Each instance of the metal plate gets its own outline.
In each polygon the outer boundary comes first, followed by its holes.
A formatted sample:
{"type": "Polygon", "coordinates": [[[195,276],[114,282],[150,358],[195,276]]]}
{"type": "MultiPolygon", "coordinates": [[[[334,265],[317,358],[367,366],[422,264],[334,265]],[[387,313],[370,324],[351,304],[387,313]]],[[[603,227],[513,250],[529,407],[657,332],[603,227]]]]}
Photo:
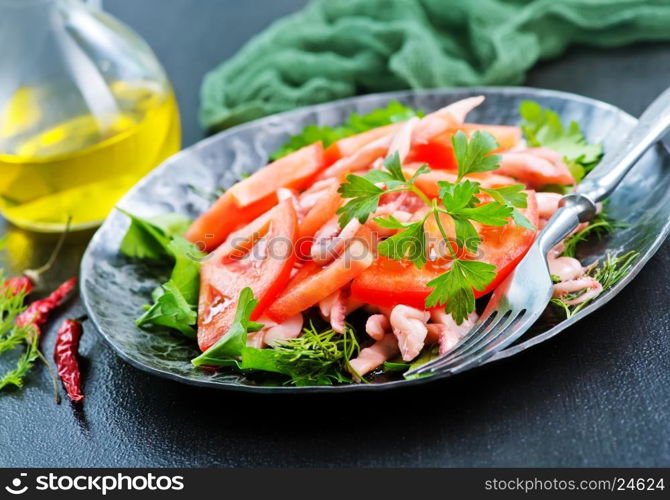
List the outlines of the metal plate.
{"type": "MultiPolygon", "coordinates": [[[[558,112],[564,121],[574,120],[579,123],[589,141],[603,143],[606,151],[611,150],[637,121],[616,107],[599,101],[568,93],[520,87],[488,87],[482,88],[398,92],[363,96],[301,109],[265,118],[214,135],[171,157],[136,185],[118,204],[124,209],[142,217],[175,212],[195,217],[210,205],[188,185],[212,192],[218,186],[229,187],[244,173],[250,173],[265,165],[270,152],[275,150],[291,135],[299,132],[306,124],[339,125],[353,112],[364,113],[383,106],[391,99],[428,112],[461,98],[482,94],[487,100],[468,116],[468,121],[496,124],[517,124],[519,102],[530,99],[558,112]]],[[[134,321],[144,304],[149,303],[151,291],[166,278],[165,270],[119,255],[118,248],[128,226],[126,217],[115,211],[107,219],[91,241],[82,262],[82,298],[92,320],[103,336],[122,358],[138,368],[160,376],[195,385],[260,392],[331,392],[380,390],[428,382],[438,377],[432,377],[409,381],[398,380],[375,383],[319,387],[297,387],[266,385],[261,381],[230,372],[206,372],[193,367],[189,361],[198,353],[196,346],[165,331],[148,332],[136,327],[134,321]]],[[[558,321],[555,314],[545,314],[521,341],[500,353],[489,362],[508,357],[554,336],[605,304],[630,282],[659,247],[670,230],[670,159],[664,146],[660,144],[637,164],[611,198],[608,208],[611,215],[626,224],[610,237],[589,247],[583,258],[600,258],[610,251],[618,255],[634,249],[641,253],[629,275],[569,320],[558,321]]]]}

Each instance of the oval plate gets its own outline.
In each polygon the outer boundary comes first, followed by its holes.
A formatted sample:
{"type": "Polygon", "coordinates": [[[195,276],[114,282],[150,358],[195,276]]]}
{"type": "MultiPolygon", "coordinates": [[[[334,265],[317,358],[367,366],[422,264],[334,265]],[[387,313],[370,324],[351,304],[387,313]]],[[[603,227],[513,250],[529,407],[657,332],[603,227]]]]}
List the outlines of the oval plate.
{"type": "MultiPolygon", "coordinates": [[[[365,113],[385,105],[392,99],[428,112],[461,98],[483,94],[487,100],[468,116],[468,121],[497,124],[519,124],[518,108],[521,101],[531,99],[558,112],[564,121],[576,120],[582,128],[589,142],[603,142],[606,151],[610,151],[636,122],[634,118],[615,107],[599,101],[567,93],[529,88],[490,87],[451,90],[408,91],[363,96],[301,109],[261,119],[214,135],[171,157],[136,185],[119,203],[120,207],[139,216],[150,216],[166,213],[180,213],[193,218],[208,208],[209,202],[195,192],[193,186],[212,193],[216,187],[229,187],[245,173],[251,173],[265,164],[269,154],[308,124],[335,125],[342,123],[352,112],[365,113]]],[[[200,371],[189,362],[198,352],[195,344],[165,332],[148,332],[138,328],[134,321],[150,298],[150,292],[166,278],[165,271],[136,260],[127,259],[117,252],[128,225],[128,219],[116,210],[107,219],[91,241],[82,262],[82,298],[92,320],[103,336],[122,358],[138,368],[160,376],[195,385],[260,392],[309,392],[378,390],[421,383],[440,377],[429,377],[410,381],[400,380],[368,384],[310,387],[268,386],[239,374],[200,371]]],[[[610,252],[619,255],[634,249],[641,254],[628,275],[569,320],[557,321],[555,314],[547,313],[520,342],[499,353],[491,361],[508,357],[556,335],[606,303],[628,284],[658,248],[670,230],[670,160],[664,146],[660,144],[637,164],[611,198],[608,209],[612,217],[626,224],[609,237],[588,249],[586,258],[599,258],[610,252]]]]}

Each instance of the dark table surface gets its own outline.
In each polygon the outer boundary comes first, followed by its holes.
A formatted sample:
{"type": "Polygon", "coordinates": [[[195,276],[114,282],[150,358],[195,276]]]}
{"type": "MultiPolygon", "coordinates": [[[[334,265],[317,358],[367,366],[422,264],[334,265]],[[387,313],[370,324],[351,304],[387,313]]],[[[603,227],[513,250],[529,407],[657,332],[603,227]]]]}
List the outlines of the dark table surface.
{"type": "MultiPolygon", "coordinates": [[[[42,367],[33,372],[24,391],[0,394],[0,466],[584,466],[670,466],[670,283],[670,244],[665,244],[630,286],[605,307],[562,335],[511,359],[448,380],[411,390],[359,396],[285,397],[240,394],[194,388],[150,376],[122,362],[89,325],[82,342],[87,397],[82,414],[66,403],[56,407],[48,377],[42,367]]],[[[235,52],[245,41],[276,18],[300,8],[304,0],[170,0],[104,0],[108,10],[140,33],[154,49],[173,81],[181,107],[185,146],[203,137],[196,120],[199,85],[204,72],[235,52]]],[[[574,48],[558,61],[542,63],[532,70],[527,85],[571,91],[611,102],[636,115],[670,82],[670,45],[639,45],[608,51],[574,48]]],[[[2,225],[0,231],[10,232],[3,265],[14,270],[42,260],[53,244],[53,238],[29,235],[2,225]]],[[[49,278],[55,281],[73,272],[87,234],[69,238],[64,260],[49,278]]],[[[84,311],[77,302],[62,314],[75,317],[84,311]]],[[[53,352],[53,330],[44,339],[45,352],[53,352]]]]}

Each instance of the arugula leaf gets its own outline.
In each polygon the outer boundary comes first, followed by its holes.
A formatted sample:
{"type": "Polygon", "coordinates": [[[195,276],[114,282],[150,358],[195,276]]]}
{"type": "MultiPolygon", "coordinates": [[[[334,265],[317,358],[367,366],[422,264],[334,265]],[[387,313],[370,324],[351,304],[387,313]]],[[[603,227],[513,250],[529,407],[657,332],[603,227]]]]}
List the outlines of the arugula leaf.
{"type": "Polygon", "coordinates": [[[228,331],[212,346],[200,355],[192,360],[193,366],[230,366],[231,362],[231,358],[236,358],[241,356],[246,347],[247,337],[249,332],[257,331],[261,329],[263,325],[250,320],[251,315],[258,302],[254,297],[252,291],[249,287],[245,287],[241,292],[238,300],[236,312],[233,323],[228,331]]]}
{"type": "Polygon", "coordinates": [[[491,264],[479,261],[470,261],[454,259],[450,270],[426,284],[434,289],[426,300],[426,307],[431,308],[441,305],[445,305],[445,311],[451,315],[457,324],[461,324],[475,308],[475,299],[473,290],[483,291],[493,280],[496,275],[496,267],[491,264]]]}
{"type": "Polygon", "coordinates": [[[378,245],[378,252],[382,255],[395,260],[399,260],[407,258],[413,262],[419,269],[423,268],[426,262],[426,255],[427,251],[423,220],[407,224],[401,223],[391,216],[388,223],[384,219],[376,218],[375,221],[385,221],[386,227],[391,227],[387,224],[399,224],[405,230],[399,232],[383,241],[378,245]]]}
{"type": "Polygon", "coordinates": [[[519,111],[524,121],[521,127],[529,144],[536,147],[543,146],[556,151],[563,155],[564,159],[577,183],[599,162],[603,152],[602,144],[588,144],[577,122],[573,121],[565,128],[556,112],[550,109],[543,108],[535,101],[523,101],[520,106],[519,111]]]}
{"type": "Polygon", "coordinates": [[[269,157],[273,160],[277,159],[310,144],[320,141],[327,147],[338,140],[382,126],[407,120],[415,116],[422,117],[424,113],[403,105],[396,101],[390,101],[386,108],[380,108],[363,115],[353,113],[343,125],[337,127],[310,125],[306,126],[301,133],[293,136],[278,150],[269,157]]]}
{"type": "Polygon", "coordinates": [[[467,137],[462,131],[458,131],[452,138],[453,149],[458,163],[458,174],[457,181],[460,181],[465,175],[473,173],[490,171],[499,168],[500,156],[492,153],[499,146],[496,140],[490,133],[483,131],[475,131],[471,136],[469,141],[467,137]]]}
{"type": "MultiPolygon", "coordinates": [[[[433,344],[434,345],[424,348],[419,356],[409,364],[409,370],[413,370],[439,357],[439,348],[437,345],[433,344]]],[[[404,375],[405,380],[412,380],[429,376],[431,376],[431,373],[425,373],[421,374],[404,375]]]]}
{"type": "Polygon", "coordinates": [[[148,324],[168,327],[178,331],[188,338],[196,338],[196,331],[195,326],[197,322],[197,304],[194,305],[187,300],[182,291],[172,279],[157,288],[152,295],[155,303],[149,306],[145,313],[136,320],[137,326],[144,326],[148,324]]]}
{"type": "Polygon", "coordinates": [[[410,363],[400,362],[390,362],[386,361],[388,362],[384,362],[383,367],[384,372],[402,372],[407,371],[410,367],[410,363]]]}
{"type": "Polygon", "coordinates": [[[135,258],[172,259],[174,264],[169,280],[157,288],[152,295],[154,303],[147,307],[145,313],[136,320],[137,326],[156,325],[173,329],[190,338],[196,337],[197,310],[200,276],[200,262],[205,255],[196,246],[179,235],[185,231],[190,221],[182,216],[174,214],[169,214],[148,219],[143,219],[121,210],[125,214],[131,218],[131,225],[122,242],[121,251],[127,255],[135,258]]]}
{"type": "Polygon", "coordinates": [[[186,217],[178,214],[166,214],[148,218],[141,218],[117,207],[116,208],[131,219],[131,223],[122,241],[120,248],[121,253],[129,257],[156,260],[161,260],[168,252],[167,247],[172,237],[183,234],[189,226],[191,221],[186,217]]]}
{"type": "Polygon", "coordinates": [[[197,304],[198,300],[200,283],[200,263],[206,254],[200,251],[196,245],[177,235],[168,245],[168,251],[174,259],[175,263],[169,281],[173,283],[188,304],[192,305],[197,304]]]}

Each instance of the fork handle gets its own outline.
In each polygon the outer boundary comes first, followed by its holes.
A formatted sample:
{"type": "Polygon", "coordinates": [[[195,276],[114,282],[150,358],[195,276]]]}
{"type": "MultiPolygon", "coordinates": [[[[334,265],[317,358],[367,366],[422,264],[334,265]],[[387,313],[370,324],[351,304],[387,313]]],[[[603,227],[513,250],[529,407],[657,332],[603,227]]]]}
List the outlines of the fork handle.
{"type": "Polygon", "coordinates": [[[636,125],[618,147],[604,157],[601,163],[585,177],[572,194],[567,195],[561,200],[560,207],[544,228],[538,238],[542,250],[546,253],[574,230],[579,223],[591,220],[597,213],[596,203],[608,197],[644,153],[660,138],[670,130],[670,87],[656,98],[644,112],[636,125]]]}
{"type": "Polygon", "coordinates": [[[606,154],[601,163],[593,170],[585,178],[577,187],[575,192],[588,198],[595,203],[607,197],[616,187],[642,155],[670,130],[670,87],[653,101],[640,117],[637,124],[618,147],[610,154],[606,154]]]}

